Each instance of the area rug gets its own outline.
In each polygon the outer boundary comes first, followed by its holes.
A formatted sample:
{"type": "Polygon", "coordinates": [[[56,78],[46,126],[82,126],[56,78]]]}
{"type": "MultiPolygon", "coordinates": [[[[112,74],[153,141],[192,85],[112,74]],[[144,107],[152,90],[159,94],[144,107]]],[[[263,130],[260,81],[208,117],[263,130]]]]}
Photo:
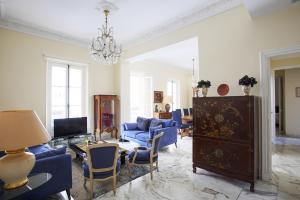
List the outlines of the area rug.
{"type": "MultiPolygon", "coordinates": [[[[71,191],[71,195],[74,199],[79,200],[84,200],[89,199],[89,181],[87,181],[86,185],[86,189],[84,186],[84,182],[83,171],[81,165],[81,161],[78,159],[74,158],[72,162],[72,179],[73,183],[71,191]]],[[[149,168],[145,166],[146,167],[140,166],[142,167],[133,167],[131,171],[131,177],[129,176],[129,172],[127,167],[125,166],[127,165],[122,165],[121,168],[120,173],[117,178],[117,187],[119,187],[131,181],[148,173],[149,173],[149,168]]],[[[94,198],[98,197],[112,190],[112,180],[108,180],[108,181],[99,182],[95,182],[94,185],[94,198]]]]}

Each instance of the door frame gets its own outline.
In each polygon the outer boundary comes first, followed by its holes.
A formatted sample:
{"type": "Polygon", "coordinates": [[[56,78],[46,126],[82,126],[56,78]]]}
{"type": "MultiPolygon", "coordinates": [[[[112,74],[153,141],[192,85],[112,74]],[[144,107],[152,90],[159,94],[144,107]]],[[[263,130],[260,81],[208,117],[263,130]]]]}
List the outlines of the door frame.
{"type": "Polygon", "coordinates": [[[262,134],[261,141],[262,153],[261,151],[262,159],[262,180],[271,180],[272,178],[272,135],[275,134],[275,103],[274,98],[275,100],[274,91],[274,71],[271,69],[270,60],[272,57],[291,54],[300,52],[300,44],[295,46],[286,48],[267,50],[260,52],[260,94],[262,98],[262,116],[261,124],[262,124],[261,128],[262,134]]]}

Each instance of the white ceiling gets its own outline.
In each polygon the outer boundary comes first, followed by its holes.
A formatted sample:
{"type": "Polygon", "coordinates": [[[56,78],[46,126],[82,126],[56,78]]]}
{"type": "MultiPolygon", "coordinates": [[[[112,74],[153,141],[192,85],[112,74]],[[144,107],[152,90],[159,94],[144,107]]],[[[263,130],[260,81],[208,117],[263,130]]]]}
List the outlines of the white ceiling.
{"type": "Polygon", "coordinates": [[[130,64],[131,63],[143,61],[147,61],[151,62],[152,61],[168,65],[173,67],[177,67],[185,69],[192,70],[193,64],[192,60],[194,57],[195,61],[195,69],[198,68],[198,39],[196,38],[190,38],[192,39],[185,40],[165,47],[140,55],[134,57],[129,59],[130,64]]]}
{"type": "MultiPolygon", "coordinates": [[[[32,29],[34,34],[52,35],[58,38],[73,40],[83,44],[88,44],[92,38],[96,35],[98,27],[104,23],[104,17],[102,11],[96,10],[99,0],[0,0],[0,26],[15,29],[19,29],[27,32],[32,29]]],[[[114,11],[109,18],[109,22],[114,28],[115,39],[123,45],[127,45],[133,41],[144,40],[172,30],[227,10],[240,4],[242,0],[146,0],[108,0],[112,3],[119,9],[114,11]]]]}
{"type": "Polygon", "coordinates": [[[254,18],[260,16],[265,15],[277,10],[282,9],[290,5],[291,4],[296,2],[300,0],[243,0],[244,4],[248,10],[249,14],[254,18]]]}

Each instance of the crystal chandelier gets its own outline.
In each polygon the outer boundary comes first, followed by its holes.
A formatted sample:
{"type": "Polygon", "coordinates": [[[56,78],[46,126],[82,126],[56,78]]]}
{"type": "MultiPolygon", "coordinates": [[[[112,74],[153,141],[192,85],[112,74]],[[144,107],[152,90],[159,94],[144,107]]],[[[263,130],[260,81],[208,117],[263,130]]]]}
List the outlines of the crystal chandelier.
{"type": "Polygon", "coordinates": [[[121,51],[122,51],[120,46],[116,44],[116,42],[113,37],[113,29],[112,27],[108,27],[108,22],[107,18],[108,18],[109,11],[108,9],[104,9],[105,20],[105,24],[100,28],[98,29],[98,33],[97,37],[92,40],[90,48],[92,57],[93,57],[97,60],[105,64],[113,64],[117,63],[121,55],[121,51]]]}

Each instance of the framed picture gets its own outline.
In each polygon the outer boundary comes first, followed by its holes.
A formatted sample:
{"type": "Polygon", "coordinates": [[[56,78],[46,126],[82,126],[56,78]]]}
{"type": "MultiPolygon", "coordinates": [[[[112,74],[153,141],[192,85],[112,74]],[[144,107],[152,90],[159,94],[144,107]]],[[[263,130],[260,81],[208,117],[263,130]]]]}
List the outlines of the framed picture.
{"type": "Polygon", "coordinates": [[[296,97],[300,97],[300,87],[296,87],[296,97]]]}
{"type": "Polygon", "coordinates": [[[163,101],[163,91],[154,91],[154,103],[162,103],[163,101]]]}

